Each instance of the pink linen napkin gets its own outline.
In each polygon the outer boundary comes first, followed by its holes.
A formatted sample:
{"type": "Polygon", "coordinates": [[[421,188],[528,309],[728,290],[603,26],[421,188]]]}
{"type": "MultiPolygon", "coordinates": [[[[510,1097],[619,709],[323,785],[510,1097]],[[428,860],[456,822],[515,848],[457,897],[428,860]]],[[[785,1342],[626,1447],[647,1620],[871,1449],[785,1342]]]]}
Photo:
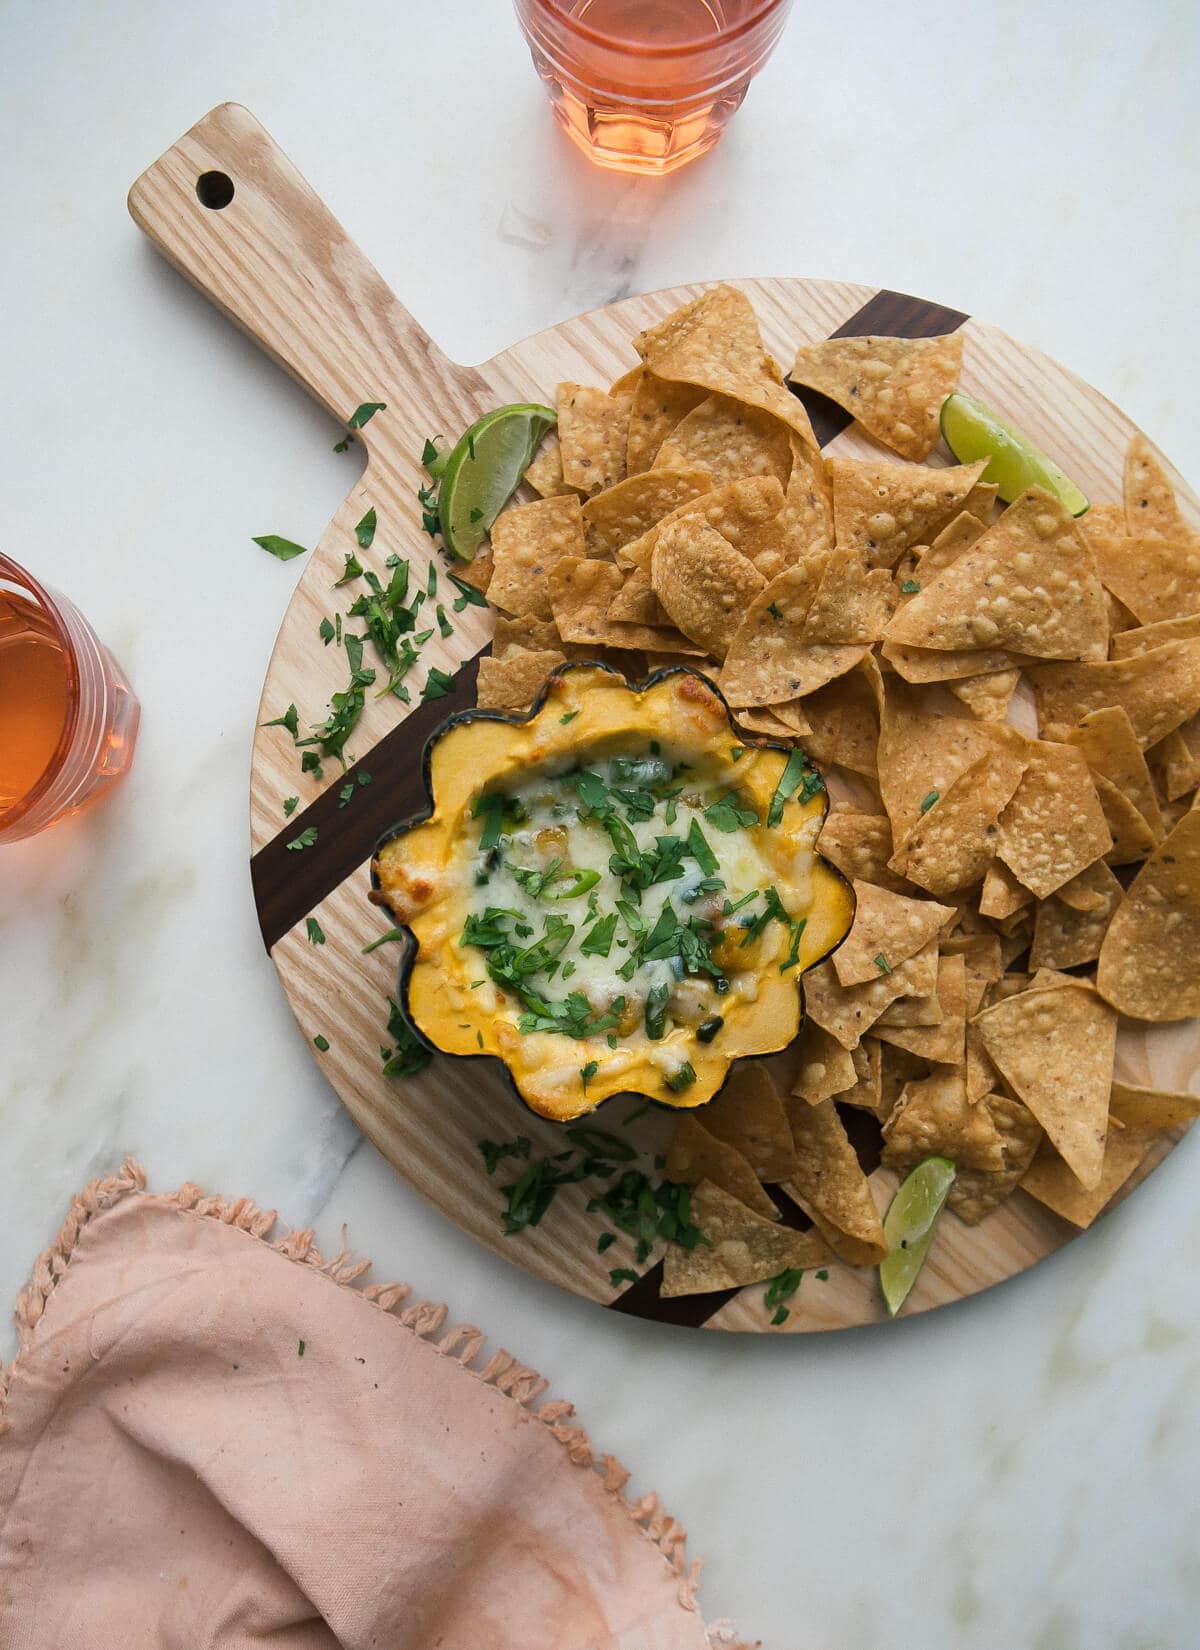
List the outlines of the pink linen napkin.
{"type": "Polygon", "coordinates": [[[447,1326],[446,1307],[412,1299],[405,1285],[363,1287],[368,1262],[322,1259],[306,1231],[267,1241],[276,1218],[247,1201],[205,1197],[192,1185],[170,1195],[147,1195],[142,1169],[128,1161],[120,1176],[86,1187],[19,1300],[20,1356],[0,1382],[0,1643],[21,1650],[373,1650],[704,1650],[736,1643],[728,1629],[705,1627],[696,1611],[682,1528],[649,1496],[631,1504],[622,1493],[627,1474],[611,1457],[596,1457],[566,1402],[538,1402],[547,1384],[503,1351],[486,1360],[479,1330],[447,1326]]]}

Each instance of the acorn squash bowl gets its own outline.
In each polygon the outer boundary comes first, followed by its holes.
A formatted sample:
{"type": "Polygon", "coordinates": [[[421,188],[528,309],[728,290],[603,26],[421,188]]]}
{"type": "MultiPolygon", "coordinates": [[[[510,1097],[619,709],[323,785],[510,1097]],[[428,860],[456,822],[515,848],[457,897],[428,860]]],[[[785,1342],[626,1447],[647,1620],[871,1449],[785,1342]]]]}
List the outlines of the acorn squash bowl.
{"type": "Polygon", "coordinates": [[[736,1059],[778,1052],[797,1036],[802,1016],[801,974],[835,949],[851,926],[854,904],[848,883],[815,850],[828,798],[805,754],[748,737],[734,726],[725,702],[707,678],[677,666],[634,686],[602,664],[568,664],[551,674],[528,715],[472,710],[452,716],[430,739],[423,754],[429,811],[386,834],[372,863],[372,896],[408,931],[398,997],[420,1038],[447,1055],[498,1057],[530,1109],[553,1120],[571,1121],[616,1094],[635,1094],[672,1107],[698,1107],[714,1097],[736,1059]]]}

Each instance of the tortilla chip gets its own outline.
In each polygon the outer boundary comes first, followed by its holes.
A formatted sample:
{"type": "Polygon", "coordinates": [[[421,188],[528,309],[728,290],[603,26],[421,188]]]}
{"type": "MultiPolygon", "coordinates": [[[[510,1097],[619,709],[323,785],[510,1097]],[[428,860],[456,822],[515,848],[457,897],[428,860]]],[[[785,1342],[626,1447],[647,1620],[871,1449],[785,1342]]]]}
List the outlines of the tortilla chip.
{"type": "Polygon", "coordinates": [[[1146,760],[1125,708],[1115,705],[1088,713],[1069,735],[1069,741],[1081,749],[1094,775],[1100,775],[1112,783],[1144,818],[1155,840],[1162,839],[1163,825],[1160,809],[1146,760]]]}
{"type": "Polygon", "coordinates": [[[648,369],[658,377],[698,385],[775,415],[813,446],[817,445],[803,405],[782,386],[774,363],[762,348],[756,317],[746,295],[723,283],[636,336],[633,343],[648,369]]]}
{"type": "Polygon", "coordinates": [[[722,395],[709,396],[686,414],[667,437],[654,460],[655,469],[667,465],[680,468],[693,467],[709,472],[712,486],[753,476],[774,475],[784,487],[791,472],[791,430],[776,416],[722,395]]]}
{"type": "Polygon", "coordinates": [[[1039,723],[1044,738],[1068,738],[1072,728],[1089,712],[1115,705],[1125,708],[1141,748],[1152,746],[1200,710],[1200,639],[1173,641],[1129,658],[1099,663],[1065,663],[1037,666],[1028,672],[1036,695],[1039,723]]]}
{"type": "Polygon", "coordinates": [[[987,1052],[978,1024],[967,1023],[965,1037],[965,1062],[963,1075],[968,1103],[974,1105],[990,1093],[1001,1088],[1000,1075],[987,1052]]]}
{"type": "Polygon", "coordinates": [[[876,1022],[874,1032],[877,1037],[883,1028],[895,1027],[905,1028],[938,1026],[944,1020],[945,1014],[940,996],[935,992],[927,997],[906,997],[898,999],[888,1007],[876,1022]]]}
{"type": "Polygon", "coordinates": [[[1170,733],[1147,753],[1147,761],[1154,771],[1165,800],[1171,802],[1195,789],[1200,782],[1200,717],[1192,717],[1170,733]]]}
{"type": "Polygon", "coordinates": [[[1020,748],[1019,736],[1009,730],[967,719],[932,714],[921,695],[893,676],[886,679],[878,751],[879,788],[897,847],[930,809],[945,796],[954,780],[981,760],[1020,748]]]}
{"type": "Polygon", "coordinates": [[[977,482],[968,494],[963,504],[964,511],[974,515],[983,527],[991,526],[994,516],[994,508],[999,492],[999,485],[995,483],[977,482]]]}
{"type": "Polygon", "coordinates": [[[944,897],[980,883],[996,853],[997,823],[1019,787],[1025,767],[1025,756],[1015,744],[999,747],[959,775],[945,792],[940,794],[897,847],[892,863],[893,868],[929,892],[944,897]]]}
{"type": "Polygon", "coordinates": [[[606,617],[614,623],[647,625],[663,629],[669,628],[669,621],[651,586],[649,575],[638,568],[626,573],[606,611],[606,617]]]}
{"type": "Polygon", "coordinates": [[[682,505],[710,490],[710,479],[704,470],[680,467],[657,469],[628,478],[594,496],[583,505],[582,517],[587,556],[612,557],[623,546],[633,542],[682,505]]]}
{"type": "Polygon", "coordinates": [[[789,379],[827,396],[848,411],[869,434],[908,460],[924,460],[938,442],[940,405],[955,390],[961,368],[963,338],[961,333],[918,339],[873,336],[834,338],[801,346],[789,379]]]}
{"type": "Polygon", "coordinates": [[[949,690],[959,698],[973,716],[983,721],[1002,722],[1006,720],[1013,695],[1021,673],[1015,668],[947,682],[949,690]]]}
{"type": "Polygon", "coordinates": [[[1099,1181],[1103,1159],[1116,1032],[1116,1016],[1088,984],[1074,982],[1054,990],[1029,990],[984,1010],[976,1020],[989,1056],[1017,1095],[1027,1105],[1085,1188],[1094,1188],[1099,1181]]]}
{"type": "Polygon", "coordinates": [[[478,551],[470,563],[455,563],[455,576],[481,593],[486,595],[489,589],[494,567],[492,550],[490,544],[478,551]]]}
{"type": "Polygon", "coordinates": [[[966,974],[966,1012],[969,1018],[978,1012],[986,989],[1003,974],[1003,966],[999,937],[991,931],[975,933],[955,933],[941,939],[941,951],[943,955],[963,955],[966,974]]]}
{"type": "Polygon", "coordinates": [[[477,688],[477,705],[482,709],[528,709],[549,673],[566,662],[563,653],[555,651],[529,651],[513,649],[500,659],[486,655],[480,659],[477,688]]]}
{"type": "Polygon", "coordinates": [[[891,1003],[903,996],[927,997],[937,989],[937,945],[932,943],[891,972],[852,988],[842,988],[830,961],[808,971],[803,980],[805,1009],[810,1018],[829,1032],[847,1049],[853,1049],[891,1003]]]}
{"type": "Polygon", "coordinates": [[[523,478],[542,498],[571,494],[580,496],[578,490],[569,486],[563,477],[561,448],[557,436],[553,435],[544,439],[537,456],[524,472],[523,478]]]}
{"type": "Polygon", "coordinates": [[[881,636],[891,612],[892,582],[886,569],[865,572],[860,558],[854,551],[836,546],[826,555],[820,583],[805,618],[803,640],[812,643],[858,643],[875,641],[881,636]]]}
{"type": "Polygon", "coordinates": [[[682,654],[700,652],[689,641],[672,628],[611,622],[607,617],[608,608],[623,583],[622,571],[613,564],[590,559],[565,558],[553,568],[548,583],[549,600],[559,632],[564,640],[592,647],[674,652],[682,654]]]}
{"type": "Polygon", "coordinates": [[[1042,900],[1110,850],[1113,842],[1084,755],[1076,746],[1029,740],[1026,747],[1028,765],[1012,799],[1000,817],[996,839],[996,854],[1023,884],[1042,900]]]}
{"type": "Polygon", "coordinates": [[[692,517],[674,521],[660,528],[651,566],[651,580],[654,593],[671,621],[706,652],[723,660],[749,604],[766,585],[761,575],[721,534],[692,517]]]}
{"type": "Polygon", "coordinates": [[[721,677],[722,690],[732,706],[739,707],[764,706],[801,697],[851,669],[863,658],[866,646],[851,644],[829,646],[805,642],[805,623],[829,558],[821,555],[788,569],[767,585],[750,603],[729,647],[721,677]]]}
{"type": "Polygon", "coordinates": [[[934,470],[902,463],[870,462],[833,458],[826,461],[832,484],[836,543],[859,552],[870,567],[892,567],[908,547],[924,542],[958,511],[985,467],[984,462],[934,470]]]}
{"type": "Polygon", "coordinates": [[[775,717],[787,726],[799,737],[806,737],[811,731],[807,715],[805,702],[797,700],[783,702],[770,708],[775,717]]]}
{"type": "Polygon", "coordinates": [[[1039,658],[1105,660],[1107,653],[1107,611],[1091,550],[1066,507],[1044,490],[1033,486],[1009,507],[1001,518],[894,616],[886,632],[887,642],[939,650],[964,650],[997,647],[1039,658]]]}
{"type": "Polygon", "coordinates": [[[1092,529],[1088,535],[1102,582],[1143,627],[1200,612],[1200,537],[1170,539],[1147,533],[1135,537],[1092,529]]]}
{"type": "Polygon", "coordinates": [[[1160,1134],[1189,1125],[1200,1113],[1200,1097],[1145,1088],[1114,1081],[1109,1112],[1129,1129],[1141,1130],[1149,1134],[1160,1134]]]}
{"type": "Polygon", "coordinates": [[[982,1097],[979,1109],[987,1109],[999,1134],[1004,1158],[1004,1167],[994,1172],[960,1167],[947,1198],[948,1207],[966,1224],[974,1225],[1012,1193],[1028,1168],[1043,1136],[1043,1131],[1030,1111],[1022,1103],[1002,1094],[988,1093],[982,1097]]]}
{"type": "Polygon", "coordinates": [[[795,1152],[783,1102],[766,1068],[741,1060],[732,1067],[728,1078],[713,1100],[703,1109],[703,1123],[708,1132],[738,1150],[748,1162],[760,1182],[779,1182],[794,1172],[795,1152]]]}
{"type": "Polygon", "coordinates": [[[797,1155],[797,1167],[794,1176],[783,1184],[783,1190],[813,1219],[819,1231],[840,1258],[853,1266],[876,1266],[888,1253],[880,1218],[869,1184],[831,1099],[813,1107],[793,1097],[785,1102],[797,1155]]]}
{"type": "Polygon", "coordinates": [[[1179,509],[1174,488],[1161,460],[1144,436],[1138,433],[1132,439],[1127,453],[1124,476],[1124,498],[1127,530],[1131,534],[1158,534],[1168,537],[1189,537],[1195,530],[1179,509]]]}
{"type": "Polygon", "coordinates": [[[769,738],[793,741],[796,737],[794,729],[776,714],[773,707],[740,709],[734,713],[737,724],[751,733],[769,738]]]}
{"type": "Polygon", "coordinates": [[[892,871],[889,864],[893,851],[890,821],[884,814],[870,814],[850,808],[839,808],[830,812],[823,824],[817,850],[850,880],[858,879],[901,894],[916,893],[915,886],[892,871]]]}
{"type": "Polygon", "coordinates": [[[696,386],[662,379],[643,369],[633,395],[630,414],[626,458],[626,474],[631,477],[650,468],[663,442],[683,417],[705,398],[705,392],[696,386]]]}
{"type": "Polygon", "coordinates": [[[930,1155],[947,1157],[958,1166],[996,1173],[1004,1167],[1003,1145],[995,1122],[987,1106],[968,1104],[961,1070],[938,1072],[928,1077],[907,1083],[884,1127],[883,1163],[903,1172],[930,1155]]]}
{"type": "Polygon", "coordinates": [[[1113,839],[1113,846],[1105,857],[1109,864],[1122,865],[1141,861],[1153,852],[1157,839],[1144,817],[1127,797],[1110,781],[1098,774],[1093,774],[1093,779],[1106,822],[1113,839]]]}
{"type": "Polygon", "coordinates": [[[846,988],[876,978],[889,967],[894,968],[923,948],[937,936],[955,914],[954,908],[928,900],[912,899],[856,880],[853,885],[856,902],[855,917],[846,938],[833,954],[833,965],[841,984],[846,988]]]}
{"type": "Polygon", "coordinates": [[[682,519],[692,519],[721,533],[736,551],[742,552],[743,543],[758,530],[772,525],[783,507],[785,495],[775,477],[760,477],[726,484],[679,506],[639,538],[618,548],[617,559],[625,567],[638,568],[649,574],[659,531],[671,522],[682,519]]]}
{"type": "Polygon", "coordinates": [[[952,682],[1019,669],[1035,661],[1001,648],[986,650],[938,650],[904,646],[885,641],[880,650],[882,656],[904,680],[914,684],[952,682]]]}
{"type": "Polygon", "coordinates": [[[1081,1230],[1090,1225],[1134,1172],[1145,1156],[1151,1143],[1150,1138],[1136,1130],[1112,1129],[1106,1138],[1101,1166],[1094,1185],[1086,1189],[1053,1148],[1049,1140],[1045,1139],[1020,1183],[1023,1190],[1081,1230]]]}
{"type": "Polygon", "coordinates": [[[492,649],[493,658],[502,659],[512,651],[547,651],[560,649],[560,639],[552,618],[535,618],[531,613],[512,618],[497,614],[492,649]]]}
{"type": "Polygon", "coordinates": [[[747,529],[736,545],[768,580],[808,556],[830,549],[833,543],[832,493],[822,454],[809,446],[793,433],[791,439],[792,464],[782,507],[772,520],[747,529]]]}
{"type": "Polygon", "coordinates": [[[489,589],[489,602],[514,614],[530,614],[543,619],[550,616],[547,576],[559,560],[584,554],[580,502],[573,493],[507,508],[493,523],[491,538],[494,566],[489,589]]]}
{"type": "Polygon", "coordinates": [[[668,1150],[664,1174],[671,1183],[695,1186],[704,1180],[712,1183],[764,1218],[773,1221],[779,1218],[778,1210],[759,1182],[750,1163],[736,1147],[712,1134],[689,1112],[678,1115],[668,1150]]]}
{"type": "Polygon", "coordinates": [[[851,1054],[856,1070],[856,1081],[853,1087],[838,1094],[835,1098],[838,1105],[847,1105],[870,1112],[881,1121],[887,1114],[881,1107],[881,1074],[882,1070],[881,1045],[873,1038],[867,1036],[851,1054]]]}
{"type": "Polygon", "coordinates": [[[857,1072],[850,1052],[828,1032],[810,1019],[802,1027],[798,1045],[799,1066],[791,1092],[811,1105],[816,1105],[853,1087],[857,1081],[857,1072]]]}
{"type": "Polygon", "coordinates": [[[1110,651],[1113,659],[1124,659],[1160,646],[1169,641],[1190,640],[1200,637],[1200,613],[1190,613],[1182,617],[1164,620],[1154,624],[1136,627],[1110,638],[1110,651]]]}
{"type": "Polygon", "coordinates": [[[1200,812],[1189,810],[1147,861],[1127,890],[1110,923],[1100,954],[1097,989],[1120,1013],[1136,1019],[1167,1023],[1200,1014],[1200,812]]]}
{"type": "Polygon", "coordinates": [[[961,956],[949,955],[939,957],[937,995],[942,1008],[942,1020],[933,1025],[887,1026],[877,1022],[874,1033],[880,1040],[931,1062],[961,1066],[964,1061],[966,966],[961,956]]]}
{"type": "Polygon", "coordinates": [[[630,399],[624,396],[610,394],[598,388],[566,382],[559,384],[557,392],[558,430],[564,483],[588,496],[614,485],[625,478],[625,457],[630,415],[630,399]]]}
{"type": "Polygon", "coordinates": [[[1105,909],[1111,913],[1113,888],[1115,881],[1106,861],[1097,860],[1058,889],[1052,898],[1079,914],[1093,914],[1105,909]]]}
{"type": "Polygon", "coordinates": [[[877,778],[877,753],[879,734],[879,714],[883,693],[882,677],[873,654],[867,653],[857,668],[818,690],[802,702],[808,725],[803,737],[810,755],[821,765],[839,765],[870,779],[877,778]]]}
{"type": "Polygon", "coordinates": [[[672,1242],[666,1245],[663,1258],[664,1271],[660,1298],[669,1298],[720,1291],[765,1281],[785,1270],[802,1270],[827,1264],[830,1251],[816,1231],[799,1232],[771,1223],[712,1183],[702,1182],[690,1196],[690,1218],[709,1241],[690,1250],[672,1242]]]}
{"type": "Polygon", "coordinates": [[[1029,963],[1032,968],[1067,969],[1096,960],[1100,954],[1103,940],[1113,913],[1122,894],[1121,886],[1109,868],[1101,862],[1102,869],[1108,880],[1107,896],[1098,908],[1084,912],[1072,908],[1053,896],[1038,905],[1029,963]]]}

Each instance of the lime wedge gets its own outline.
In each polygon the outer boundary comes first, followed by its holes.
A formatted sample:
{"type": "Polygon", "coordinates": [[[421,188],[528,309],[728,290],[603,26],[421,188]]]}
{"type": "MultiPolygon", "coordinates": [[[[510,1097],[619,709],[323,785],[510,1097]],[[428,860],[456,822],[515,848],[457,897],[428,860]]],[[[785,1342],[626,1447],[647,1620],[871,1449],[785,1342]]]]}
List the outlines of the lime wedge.
{"type": "Polygon", "coordinates": [[[439,495],[439,513],[443,538],[451,553],[463,561],[472,560],[496,518],[513,493],[546,431],[557,421],[554,409],[538,404],[515,404],[498,408],[483,416],[464,433],[444,464],[439,495]]]}
{"type": "Polygon", "coordinates": [[[955,1177],[955,1165],[945,1157],[929,1157],[915,1166],[901,1183],[885,1215],[883,1229],[890,1251],[879,1267],[880,1280],[889,1315],[895,1316],[914,1286],[935,1236],[938,1220],[955,1177]]]}
{"type": "Polygon", "coordinates": [[[981,480],[998,484],[1000,500],[1009,503],[1034,484],[1055,495],[1076,518],[1089,509],[1089,500],[1070,478],[1048,457],[986,407],[966,394],[954,393],[943,402],[940,418],[941,432],[956,459],[963,464],[987,458],[988,463],[981,480]]]}

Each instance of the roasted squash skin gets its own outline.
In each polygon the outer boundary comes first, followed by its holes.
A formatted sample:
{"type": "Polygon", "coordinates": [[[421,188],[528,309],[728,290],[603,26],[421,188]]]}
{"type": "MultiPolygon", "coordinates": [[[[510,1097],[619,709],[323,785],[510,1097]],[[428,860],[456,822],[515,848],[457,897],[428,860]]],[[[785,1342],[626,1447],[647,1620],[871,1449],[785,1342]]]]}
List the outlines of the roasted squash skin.
{"type": "Polygon", "coordinates": [[[422,763],[429,808],[385,834],[372,861],[372,896],[408,932],[400,968],[399,999],[415,1031],[434,1049],[463,1057],[494,1056],[503,1061],[521,1099],[542,1116],[569,1122],[616,1094],[635,1094],[672,1107],[700,1107],[717,1094],[734,1060],[777,1052],[796,1038],[802,1019],[801,974],[835,950],[853,922],[853,893],[843,877],[814,851],[827,806],[827,791],[785,802],[780,823],[751,829],[791,915],[805,917],[795,966],[783,971],[773,951],[723,1002],[721,1034],[706,1043],[685,1026],[675,1026],[662,1045],[621,1037],[614,1051],[602,1036],[579,1041],[551,1031],[522,1035],[512,1001],[490,980],[476,984],[482,969],[458,943],[469,907],[469,879],[463,873],[464,854],[474,854],[472,810],[480,795],[514,786],[540,768],[602,758],[641,740],[660,740],[720,769],[764,820],[791,752],[736,728],[724,700],[709,679],[680,666],[658,672],[636,687],[607,665],[570,663],[551,673],[528,714],[468,710],[449,717],[427,742],[422,763]],[[695,1081],[673,1093],[663,1066],[664,1047],[690,1062],[695,1081]],[[596,1063],[587,1083],[580,1081],[581,1066],[596,1063]]]}

